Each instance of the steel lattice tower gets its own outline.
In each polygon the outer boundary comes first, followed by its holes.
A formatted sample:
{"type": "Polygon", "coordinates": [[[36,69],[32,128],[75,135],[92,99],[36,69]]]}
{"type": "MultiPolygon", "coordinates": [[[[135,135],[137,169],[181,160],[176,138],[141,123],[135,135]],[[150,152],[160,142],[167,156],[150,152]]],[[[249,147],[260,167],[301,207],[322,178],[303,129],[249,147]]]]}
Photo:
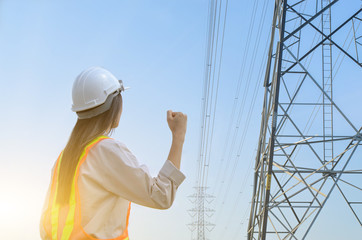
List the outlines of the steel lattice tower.
{"type": "Polygon", "coordinates": [[[332,54],[341,53],[357,70],[360,77],[362,64],[360,58],[361,32],[358,28],[362,18],[360,0],[352,15],[344,16],[341,23],[333,24],[332,19],[333,9],[351,7],[351,1],[325,0],[275,0],[275,4],[269,52],[264,84],[265,90],[261,126],[255,165],[254,185],[248,229],[248,239],[305,239],[311,228],[334,190],[340,193],[357,221],[362,226],[361,218],[355,208],[360,205],[362,198],[350,193],[355,190],[360,195],[362,191],[361,182],[362,170],[361,155],[358,151],[362,138],[360,124],[353,123],[334,100],[334,93],[339,90],[332,87],[335,73],[332,54]],[[351,41],[355,47],[351,52],[348,46],[335,40],[339,33],[351,28],[351,41]],[[318,37],[315,43],[310,36],[314,34],[318,37]]]}
{"type": "Polygon", "coordinates": [[[209,218],[213,215],[215,211],[209,207],[205,206],[213,201],[215,197],[211,195],[206,193],[207,187],[195,187],[196,193],[188,197],[194,205],[195,203],[195,207],[189,210],[190,215],[195,218],[195,221],[187,225],[192,232],[196,231],[196,240],[207,240],[205,233],[205,229],[210,232],[214,229],[215,225],[204,219],[209,218]]]}

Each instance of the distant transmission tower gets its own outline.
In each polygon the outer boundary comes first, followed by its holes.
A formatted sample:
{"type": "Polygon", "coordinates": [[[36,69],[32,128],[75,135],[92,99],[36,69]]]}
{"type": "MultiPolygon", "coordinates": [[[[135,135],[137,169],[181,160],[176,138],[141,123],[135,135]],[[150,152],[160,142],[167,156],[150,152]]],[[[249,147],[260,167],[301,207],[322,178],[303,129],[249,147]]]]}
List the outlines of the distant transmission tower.
{"type": "Polygon", "coordinates": [[[189,229],[193,232],[196,230],[196,240],[206,240],[205,230],[209,231],[209,232],[213,230],[215,226],[215,224],[208,222],[210,221],[205,220],[205,218],[209,218],[214,214],[215,210],[204,205],[211,203],[215,197],[211,195],[206,193],[206,188],[204,187],[195,187],[197,192],[190,196],[189,197],[191,201],[195,206],[195,207],[189,210],[190,215],[195,218],[195,221],[190,224],[188,224],[189,229]]]}
{"type": "MultiPolygon", "coordinates": [[[[334,77],[339,69],[337,60],[341,54],[348,62],[350,67],[356,70],[358,75],[357,79],[362,80],[360,48],[362,40],[360,24],[362,20],[361,1],[315,0],[275,0],[275,4],[271,38],[264,84],[265,91],[258,149],[255,165],[254,185],[248,229],[248,240],[257,239],[305,239],[334,189],[339,192],[358,223],[362,227],[361,217],[356,210],[362,203],[361,191],[362,157],[357,150],[362,140],[361,121],[356,125],[342,110],[334,97],[339,90],[333,87],[334,77]],[[339,22],[332,22],[333,9],[340,14],[342,9],[351,9],[353,13],[348,16],[339,15],[339,22]]],[[[345,78],[343,84],[349,84],[349,78],[345,78]]],[[[354,107],[361,112],[361,104],[354,107]]],[[[360,98],[355,103],[361,103],[360,98]]]]}

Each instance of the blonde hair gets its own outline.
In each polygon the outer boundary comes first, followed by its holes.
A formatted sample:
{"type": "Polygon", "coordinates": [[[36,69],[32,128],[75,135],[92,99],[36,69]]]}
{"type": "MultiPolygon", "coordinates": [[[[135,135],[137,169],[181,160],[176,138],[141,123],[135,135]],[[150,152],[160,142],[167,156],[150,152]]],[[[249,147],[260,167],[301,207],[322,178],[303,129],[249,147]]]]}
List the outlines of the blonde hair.
{"type": "Polygon", "coordinates": [[[78,119],[75,125],[65,148],[63,152],[61,164],[59,169],[58,190],[56,202],[61,205],[67,205],[69,201],[71,185],[80,156],[87,144],[88,144],[97,137],[103,135],[108,135],[112,133],[114,129],[118,125],[119,115],[122,110],[122,96],[119,94],[113,98],[111,108],[104,113],[88,119],[78,119]]]}

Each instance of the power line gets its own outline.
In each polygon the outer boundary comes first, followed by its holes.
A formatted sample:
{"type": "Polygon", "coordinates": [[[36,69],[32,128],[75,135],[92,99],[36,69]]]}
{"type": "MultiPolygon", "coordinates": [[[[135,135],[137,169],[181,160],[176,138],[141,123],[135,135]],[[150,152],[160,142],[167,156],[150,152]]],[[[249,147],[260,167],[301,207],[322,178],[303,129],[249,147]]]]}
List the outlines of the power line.
{"type": "Polygon", "coordinates": [[[221,24],[221,18],[223,5],[223,1],[213,0],[209,4],[208,14],[209,12],[207,43],[205,58],[205,64],[204,81],[202,103],[201,126],[199,151],[198,162],[198,169],[196,185],[196,193],[190,197],[195,205],[195,207],[189,212],[193,212],[196,219],[193,223],[189,224],[191,231],[197,230],[197,239],[206,239],[205,233],[205,229],[211,231],[214,225],[205,220],[205,216],[214,211],[206,206],[208,200],[213,198],[211,195],[207,194],[207,179],[213,140],[217,102],[217,99],[219,88],[221,67],[226,23],[228,0],[226,2],[224,14],[224,24],[221,24]],[[220,26],[222,26],[221,47],[219,43],[220,31],[220,26]]]}
{"type": "MultiPolygon", "coordinates": [[[[249,47],[255,18],[258,1],[254,1],[254,3],[251,16],[251,22],[250,22],[248,31],[246,44],[244,49],[243,60],[240,68],[240,72],[239,77],[235,99],[238,100],[240,92],[242,80],[243,80],[242,76],[245,68],[246,62],[248,55],[249,47]]],[[[216,179],[216,185],[214,189],[218,189],[218,186],[220,190],[221,188],[219,179],[222,171],[224,168],[222,180],[224,178],[230,163],[231,155],[233,149],[236,141],[236,137],[238,133],[240,122],[240,115],[239,113],[237,120],[235,130],[233,135],[229,153],[227,158],[226,160],[226,164],[225,169],[222,164],[218,171],[216,179]]],[[[232,111],[232,116],[234,117],[233,113],[236,109],[237,103],[238,102],[234,100],[234,103],[232,111]]],[[[226,152],[227,152],[225,147],[223,151],[223,157],[222,155],[221,162],[223,162],[224,161],[226,152]]],[[[232,124],[234,120],[232,117],[230,120],[229,126],[232,126],[232,124]]],[[[227,135],[226,140],[225,142],[229,142],[230,136],[227,135]]],[[[217,191],[219,193],[220,191],[221,190],[217,191]]],[[[245,90],[244,93],[245,95],[245,90]]]]}

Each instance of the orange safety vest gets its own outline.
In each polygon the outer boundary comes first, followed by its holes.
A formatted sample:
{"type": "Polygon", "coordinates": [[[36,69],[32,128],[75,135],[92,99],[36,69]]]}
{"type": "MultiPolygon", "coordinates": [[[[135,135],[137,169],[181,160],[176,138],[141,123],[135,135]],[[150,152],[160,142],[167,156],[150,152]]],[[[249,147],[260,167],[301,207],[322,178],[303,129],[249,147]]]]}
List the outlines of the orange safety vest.
{"type": "MultiPolygon", "coordinates": [[[[81,155],[77,165],[72,184],[71,189],[69,204],[65,206],[59,206],[56,202],[59,169],[62,157],[62,152],[57,160],[52,179],[50,196],[49,201],[48,208],[45,214],[43,223],[45,231],[47,232],[48,236],[51,236],[51,240],[97,240],[97,238],[93,237],[86,233],[81,225],[81,205],[78,187],[79,170],[81,165],[85,161],[89,151],[96,143],[108,138],[105,136],[100,136],[95,139],[86,146],[81,155]]],[[[131,202],[129,204],[125,230],[124,230],[123,234],[118,237],[111,239],[106,240],[129,240],[128,233],[128,225],[130,212],[131,202]]]]}

